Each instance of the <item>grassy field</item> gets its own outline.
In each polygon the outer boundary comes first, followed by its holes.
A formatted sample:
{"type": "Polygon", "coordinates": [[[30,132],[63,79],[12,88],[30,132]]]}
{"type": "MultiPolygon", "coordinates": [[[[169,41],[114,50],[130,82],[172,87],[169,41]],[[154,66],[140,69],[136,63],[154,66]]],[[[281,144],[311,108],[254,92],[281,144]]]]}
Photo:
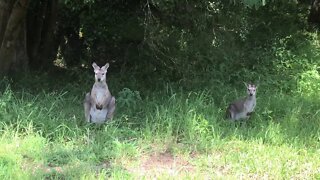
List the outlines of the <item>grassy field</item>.
{"type": "Polygon", "coordinates": [[[245,86],[241,83],[233,85],[225,83],[222,87],[213,83],[209,86],[193,88],[181,88],[176,85],[159,81],[156,87],[149,90],[132,79],[127,80],[114,76],[108,78],[110,89],[117,99],[117,113],[112,121],[101,126],[85,124],[84,119],[82,102],[85,92],[89,90],[93,82],[92,73],[76,77],[65,78],[61,82],[61,76],[55,79],[48,75],[38,75],[28,76],[14,83],[6,79],[1,81],[0,108],[1,123],[0,128],[0,175],[1,179],[118,179],[158,178],[163,179],[240,179],[309,179],[320,178],[320,122],[320,108],[319,97],[316,93],[306,97],[300,88],[295,92],[287,93],[262,82],[258,88],[256,112],[247,123],[231,122],[224,119],[225,108],[230,100],[245,95],[245,86]]]}

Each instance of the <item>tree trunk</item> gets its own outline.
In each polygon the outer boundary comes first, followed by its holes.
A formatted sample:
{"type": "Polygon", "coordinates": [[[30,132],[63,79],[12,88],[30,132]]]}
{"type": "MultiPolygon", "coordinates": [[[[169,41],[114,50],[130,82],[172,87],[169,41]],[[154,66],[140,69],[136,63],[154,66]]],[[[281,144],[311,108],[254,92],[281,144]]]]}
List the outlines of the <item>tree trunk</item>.
{"type": "Polygon", "coordinates": [[[29,1],[27,0],[15,0],[17,1],[10,0],[0,4],[4,5],[0,12],[1,17],[1,29],[4,28],[3,34],[0,34],[1,40],[2,40],[0,50],[0,71],[1,75],[7,75],[11,69],[13,73],[23,70],[27,69],[28,62],[28,58],[26,48],[26,13],[29,1]],[[10,3],[14,4],[12,8],[10,8],[10,3]]]}
{"type": "Polygon", "coordinates": [[[30,67],[34,69],[46,69],[52,66],[57,53],[58,47],[56,37],[56,27],[58,8],[58,0],[42,0],[35,3],[33,9],[35,9],[34,11],[30,11],[28,15],[28,29],[27,27],[28,35],[28,52],[30,59],[30,67]]]}
{"type": "Polygon", "coordinates": [[[37,58],[39,51],[40,43],[41,45],[42,34],[44,27],[44,21],[45,21],[48,2],[48,0],[42,0],[37,2],[33,11],[28,12],[28,54],[30,58],[30,61],[31,65],[37,64],[39,67],[40,63],[39,61],[38,63],[39,58],[37,58]]]}
{"type": "Polygon", "coordinates": [[[310,12],[308,19],[308,20],[310,23],[314,23],[318,25],[320,24],[320,0],[312,0],[310,12]]]}
{"type": "Polygon", "coordinates": [[[7,28],[7,23],[9,19],[10,13],[11,13],[14,2],[12,1],[0,1],[0,48],[1,46],[5,32],[6,26],[7,28]]]}
{"type": "Polygon", "coordinates": [[[57,54],[58,48],[57,35],[55,34],[56,30],[56,25],[58,9],[58,0],[51,0],[48,4],[48,9],[46,15],[46,20],[44,25],[44,29],[42,39],[42,43],[39,50],[40,53],[38,57],[42,60],[43,67],[47,68],[52,66],[57,54]]]}

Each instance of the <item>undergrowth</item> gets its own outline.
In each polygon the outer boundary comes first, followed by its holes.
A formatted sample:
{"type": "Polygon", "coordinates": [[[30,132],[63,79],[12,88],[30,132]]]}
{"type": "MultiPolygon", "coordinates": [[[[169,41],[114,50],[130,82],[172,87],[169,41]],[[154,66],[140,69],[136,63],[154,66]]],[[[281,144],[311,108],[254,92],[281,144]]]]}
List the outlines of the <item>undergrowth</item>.
{"type": "Polygon", "coordinates": [[[319,130],[320,108],[317,91],[318,87],[318,71],[311,69],[300,76],[295,89],[288,93],[273,87],[271,82],[260,82],[257,94],[257,107],[255,113],[247,123],[226,121],[224,115],[226,106],[231,100],[245,95],[245,88],[243,84],[209,84],[201,89],[197,87],[193,89],[180,87],[175,83],[165,83],[157,89],[152,91],[141,91],[139,85],[132,87],[119,86],[118,81],[123,81],[123,77],[109,76],[108,81],[111,91],[117,98],[117,109],[115,118],[106,124],[98,126],[85,123],[84,119],[82,102],[85,93],[89,89],[79,89],[82,85],[80,81],[62,81],[67,85],[59,87],[59,83],[52,88],[39,88],[48,79],[47,75],[34,74],[42,81],[38,82],[32,81],[32,76],[13,82],[6,80],[1,81],[2,89],[0,97],[1,132],[0,145],[0,176],[5,179],[40,178],[60,179],[65,178],[82,178],[86,179],[107,177],[118,179],[126,178],[149,177],[166,178],[171,172],[163,172],[159,174],[152,171],[133,170],[141,160],[154,154],[169,153],[175,159],[181,156],[192,166],[192,170],[173,172],[176,177],[231,177],[238,178],[242,177],[253,178],[269,177],[278,178],[294,178],[319,177],[319,130]]]}

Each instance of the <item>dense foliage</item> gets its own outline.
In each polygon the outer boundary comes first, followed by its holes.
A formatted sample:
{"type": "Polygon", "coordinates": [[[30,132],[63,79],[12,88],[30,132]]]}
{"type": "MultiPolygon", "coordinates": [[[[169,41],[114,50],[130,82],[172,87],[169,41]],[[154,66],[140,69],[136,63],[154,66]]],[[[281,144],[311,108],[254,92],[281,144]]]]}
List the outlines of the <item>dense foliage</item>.
{"type": "MultiPolygon", "coordinates": [[[[300,66],[299,71],[303,68],[308,68],[317,63],[313,57],[317,55],[317,47],[310,43],[315,37],[309,31],[307,22],[308,8],[305,4],[292,2],[268,1],[263,4],[255,4],[253,9],[253,3],[245,0],[245,4],[222,1],[158,1],[88,1],[80,5],[67,1],[65,14],[72,12],[79,15],[79,26],[74,34],[81,34],[82,51],[81,62],[88,63],[95,61],[102,63],[106,61],[112,61],[115,68],[134,73],[141,78],[157,77],[171,81],[177,81],[187,84],[195,81],[201,83],[202,78],[210,77],[214,79],[223,79],[232,83],[251,80],[256,80],[270,74],[283,73],[283,66],[300,66]],[[308,56],[300,59],[289,60],[297,56],[308,56]]],[[[66,50],[65,57],[79,57],[78,50],[73,53],[66,50]]],[[[64,58],[66,63],[70,62],[73,58],[64,58]]],[[[292,73],[296,74],[298,72],[288,72],[287,77],[292,73]]],[[[78,58],[72,61],[80,62],[78,58]]]]}
{"type": "MultiPolygon", "coordinates": [[[[8,24],[0,32],[0,39],[3,43],[0,67],[5,71],[12,70],[19,71],[29,66],[33,69],[52,69],[52,65],[57,64],[71,68],[89,64],[93,61],[100,63],[110,61],[117,70],[124,69],[142,72],[146,75],[159,75],[170,79],[183,81],[202,74],[225,77],[221,73],[234,74],[241,74],[244,69],[257,72],[274,69],[274,64],[279,62],[275,52],[281,48],[287,48],[286,43],[299,36],[302,43],[307,43],[310,38],[307,20],[317,22],[317,11],[313,11],[309,14],[309,5],[302,1],[265,1],[255,0],[233,1],[188,1],[174,0],[162,1],[158,0],[104,1],[96,0],[74,1],[69,0],[57,1],[50,1],[46,0],[34,1],[21,0],[14,2],[4,2],[3,7],[9,7],[18,8],[19,3],[25,3],[26,9],[19,9],[21,21],[15,22],[22,27],[14,34],[6,33],[16,24],[8,24]],[[10,50],[6,50],[5,45],[11,42],[10,38],[16,41],[10,50]],[[8,34],[8,39],[3,35],[8,34]],[[24,38],[23,32],[27,32],[24,38]],[[27,14],[25,19],[23,13],[27,14]]],[[[9,20],[3,11],[2,24],[6,24],[9,20]]],[[[11,19],[15,18],[13,10],[11,19]]],[[[309,49],[302,50],[298,48],[302,52],[309,49]]],[[[313,1],[314,5],[318,1],[313,1]]]]}

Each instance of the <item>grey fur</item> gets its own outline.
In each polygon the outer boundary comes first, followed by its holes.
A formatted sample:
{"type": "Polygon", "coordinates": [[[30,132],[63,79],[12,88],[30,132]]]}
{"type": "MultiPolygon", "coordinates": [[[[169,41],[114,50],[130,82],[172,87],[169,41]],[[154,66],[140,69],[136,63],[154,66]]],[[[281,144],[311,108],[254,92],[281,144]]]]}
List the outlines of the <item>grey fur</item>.
{"type": "Polygon", "coordinates": [[[256,92],[257,86],[256,86],[253,84],[245,84],[247,88],[247,92],[248,96],[242,99],[237,100],[233,102],[230,104],[229,105],[226,111],[226,118],[233,120],[248,119],[251,115],[255,108],[256,104],[256,92]]]}
{"type": "Polygon", "coordinates": [[[102,123],[109,119],[113,118],[114,112],[116,107],[115,106],[115,97],[111,95],[106,82],[106,76],[107,70],[109,66],[109,62],[104,66],[100,68],[96,63],[93,63],[92,66],[94,68],[95,76],[95,82],[92,88],[91,92],[87,93],[84,100],[84,104],[85,118],[87,122],[98,123],[102,123]]]}

